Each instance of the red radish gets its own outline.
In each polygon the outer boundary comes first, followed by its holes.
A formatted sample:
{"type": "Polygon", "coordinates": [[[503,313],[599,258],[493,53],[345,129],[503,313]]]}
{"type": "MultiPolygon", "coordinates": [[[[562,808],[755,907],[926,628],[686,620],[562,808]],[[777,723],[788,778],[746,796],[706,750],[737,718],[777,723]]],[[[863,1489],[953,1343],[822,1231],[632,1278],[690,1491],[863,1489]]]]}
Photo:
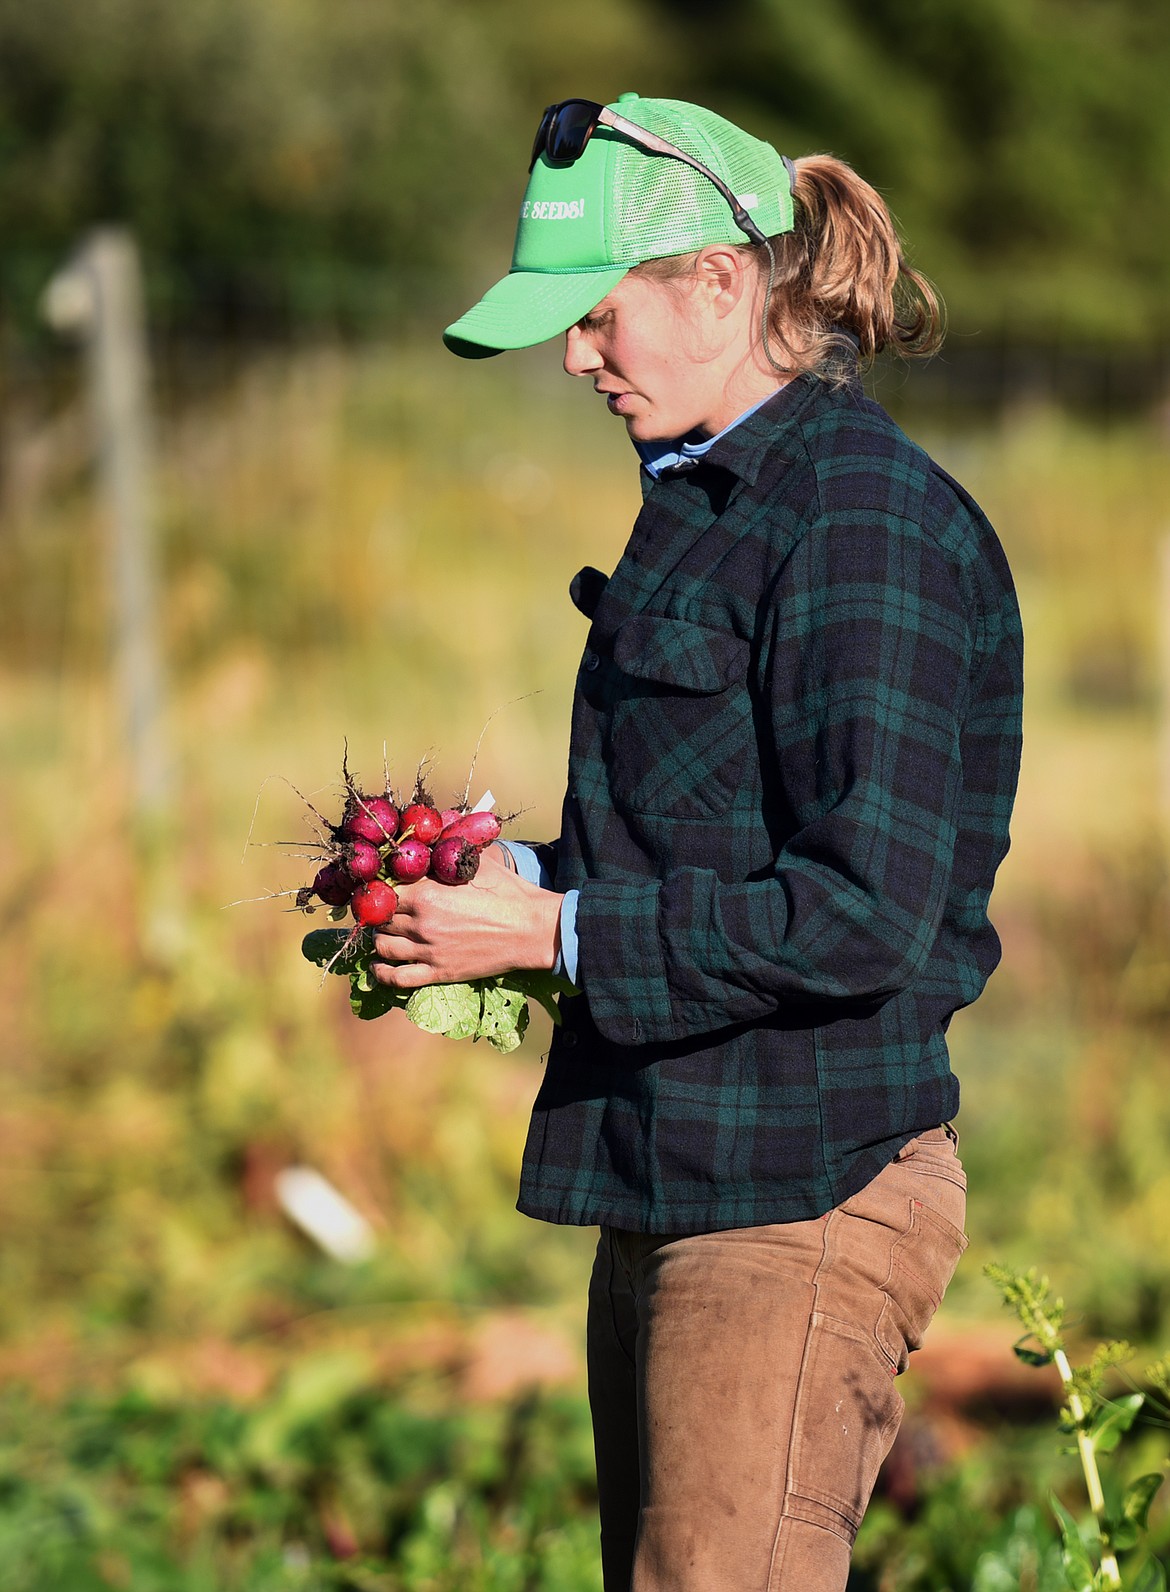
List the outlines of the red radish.
{"type": "Polygon", "coordinates": [[[431,861],[431,848],[415,835],[394,844],[388,855],[386,865],[390,876],[397,882],[405,884],[414,882],[426,876],[431,861]]]}
{"type": "Polygon", "coordinates": [[[328,906],[343,906],[349,902],[354,892],[357,882],[342,862],[333,861],[322,867],[314,878],[312,889],[328,906]]]}
{"type": "Polygon", "coordinates": [[[465,884],[475,877],[479,867],[480,853],[478,848],[462,836],[441,837],[431,852],[430,876],[439,882],[449,885],[465,884]]]}
{"type": "Polygon", "coordinates": [[[457,818],[444,829],[443,837],[459,836],[481,849],[498,838],[502,829],[501,821],[495,813],[488,811],[466,813],[457,818]]]}
{"type": "Polygon", "coordinates": [[[492,810],[471,811],[465,794],[459,805],[440,809],[419,775],[407,803],[400,808],[391,791],[388,774],[382,795],[365,794],[343,758],[344,808],[335,825],[309,804],[319,826],[316,835],[328,857],[311,883],[294,892],[297,908],[312,914],[316,899],[335,909],[349,905],[358,925],[351,938],[358,936],[362,927],[377,927],[388,921],[398,908],[400,890],[429,877],[448,886],[466,884],[476,876],[483,850],[500,837],[504,820],[492,810]]]}
{"type": "Polygon", "coordinates": [[[414,838],[430,847],[442,834],[443,822],[441,814],[431,806],[416,802],[407,806],[400,815],[399,823],[401,832],[411,831],[414,838]]]}
{"type": "Polygon", "coordinates": [[[394,836],[398,823],[398,811],[386,797],[354,795],[347,802],[340,829],[341,836],[349,840],[364,840],[380,846],[394,836]]]}
{"type": "Polygon", "coordinates": [[[354,893],[351,903],[351,910],[356,921],[366,927],[378,927],[388,922],[398,908],[398,898],[394,889],[383,881],[376,879],[360,886],[354,893]]]}
{"type": "Polygon", "coordinates": [[[345,866],[358,882],[367,882],[377,877],[381,866],[381,855],[377,846],[365,840],[356,840],[345,848],[345,866]]]}

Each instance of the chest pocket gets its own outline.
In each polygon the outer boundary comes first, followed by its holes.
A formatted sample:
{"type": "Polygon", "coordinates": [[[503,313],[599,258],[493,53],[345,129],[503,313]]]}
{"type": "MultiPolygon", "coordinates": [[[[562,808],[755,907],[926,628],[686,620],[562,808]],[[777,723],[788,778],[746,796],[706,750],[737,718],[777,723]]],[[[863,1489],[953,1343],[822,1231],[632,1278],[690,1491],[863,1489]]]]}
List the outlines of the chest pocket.
{"type": "Polygon", "coordinates": [[[615,633],[606,759],[614,801],[635,813],[683,819],[701,819],[725,813],[741,784],[754,744],[753,720],[747,687],[748,645],[727,632],[685,621],[641,614],[628,619],[615,633]]]}

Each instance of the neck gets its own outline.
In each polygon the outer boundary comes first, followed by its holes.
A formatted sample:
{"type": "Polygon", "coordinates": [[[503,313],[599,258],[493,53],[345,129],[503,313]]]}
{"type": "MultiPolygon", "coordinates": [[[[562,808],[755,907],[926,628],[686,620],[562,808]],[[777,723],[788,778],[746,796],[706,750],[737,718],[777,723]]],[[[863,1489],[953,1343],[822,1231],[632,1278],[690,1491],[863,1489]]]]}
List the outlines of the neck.
{"type": "Polygon", "coordinates": [[[717,389],[719,395],[705,419],[697,428],[705,436],[715,436],[743,413],[786,385],[793,378],[776,370],[769,362],[761,341],[760,324],[763,302],[761,293],[744,297],[735,310],[733,323],[727,326],[727,339],[720,362],[723,380],[717,389]]]}
{"type": "Polygon", "coordinates": [[[791,378],[772,371],[740,372],[742,376],[752,375],[753,379],[737,381],[726,388],[721,402],[714,407],[706,419],[695,428],[703,437],[713,437],[722,431],[746,411],[759,404],[785,386],[791,378]]]}

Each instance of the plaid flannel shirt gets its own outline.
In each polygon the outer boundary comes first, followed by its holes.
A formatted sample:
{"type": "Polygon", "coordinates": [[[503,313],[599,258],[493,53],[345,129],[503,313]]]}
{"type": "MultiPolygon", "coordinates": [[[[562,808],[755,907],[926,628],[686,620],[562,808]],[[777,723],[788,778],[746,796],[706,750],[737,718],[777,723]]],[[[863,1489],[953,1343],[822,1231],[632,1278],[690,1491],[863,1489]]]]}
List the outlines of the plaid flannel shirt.
{"type": "Polygon", "coordinates": [[[813,1218],[860,1190],[914,1134],[951,1118],[959,1104],[944,1037],[952,1012],[976,998],[1000,955],[986,912],[994,874],[1005,853],[1020,752],[1022,637],[1010,574],[995,534],[972,499],[853,385],[838,388],[801,376],[717,442],[699,464],[653,482],[613,577],[585,569],[572,582],[573,601],[591,620],[577,683],[561,836],[548,855],[558,890],[578,889],[579,996],[564,1001],[526,1146],[519,1209],[542,1219],[653,1231],[696,1231],[813,1218]]]}

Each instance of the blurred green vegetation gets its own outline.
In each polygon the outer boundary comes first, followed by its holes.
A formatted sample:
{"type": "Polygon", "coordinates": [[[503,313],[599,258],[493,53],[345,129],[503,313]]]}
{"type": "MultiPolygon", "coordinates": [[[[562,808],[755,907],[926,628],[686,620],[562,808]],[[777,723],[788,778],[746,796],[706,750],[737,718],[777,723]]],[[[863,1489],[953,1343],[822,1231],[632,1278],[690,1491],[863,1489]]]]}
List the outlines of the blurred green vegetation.
{"type": "MultiPolygon", "coordinates": [[[[580,1395],[535,1392],[478,1409],[455,1403],[426,1381],[386,1389],[355,1354],[307,1357],[255,1406],[215,1399],[177,1401],[138,1390],[73,1396],[49,1410],[20,1391],[0,1399],[0,1571],[10,1592],[117,1592],[473,1592],[600,1592],[590,1418],[580,1395]]],[[[1041,1490],[1056,1489],[1076,1508],[1072,1463],[1055,1455],[1050,1435],[1014,1432],[936,1476],[911,1517],[885,1498],[873,1504],[858,1539],[849,1592],[1068,1592],[1050,1511],[1033,1500],[1041,1490]]],[[[1146,1432],[1134,1463],[1158,1468],[1165,1445],[1146,1432]]],[[[1170,1522],[1162,1510],[1153,1544],[1163,1555],[1170,1546],[1170,1522]]]]}
{"type": "Polygon", "coordinates": [[[542,1586],[565,1592],[595,1592],[600,1587],[591,1504],[593,1458],[588,1412],[580,1398],[528,1396],[475,1411],[454,1408],[426,1387],[401,1389],[391,1402],[353,1354],[304,1359],[258,1409],[217,1401],[181,1405],[137,1392],[72,1399],[44,1425],[44,1413],[26,1395],[10,1395],[0,1402],[0,1575],[8,1592],[40,1592],[53,1586],[80,1592],[126,1587],[139,1592],[276,1592],[334,1588],[365,1592],[517,1592],[542,1586]]]}
{"type": "MultiPolygon", "coordinates": [[[[0,889],[7,907],[0,930],[0,1377],[13,1390],[0,1415],[0,1580],[21,1588],[596,1588],[580,1343],[591,1234],[528,1222],[513,1211],[516,1175],[547,1028],[511,1057],[428,1038],[397,1016],[364,1026],[297,955],[303,921],[264,895],[304,880],[309,865],[272,844],[308,835],[295,785],[327,809],[337,798],[343,737],[355,770],[407,784],[427,753],[438,793],[461,791],[478,733],[493,712],[475,776],[533,837],[557,828],[571,685],[583,631],[565,588],[582,563],[613,566],[638,503],[637,479],[624,433],[544,350],[468,368],[425,346],[367,344],[193,366],[172,358],[160,375],[158,495],[178,793],[163,865],[143,871],[129,825],[129,790],[108,670],[103,536],[75,374],[58,362],[9,392],[5,410],[0,655],[0,889]],[[318,1255],[283,1222],[272,1195],[273,1172],[295,1161],[317,1166],[366,1213],[380,1239],[372,1261],[346,1269],[318,1255]]],[[[1154,419],[1093,426],[1041,406],[950,428],[938,408],[916,409],[912,382],[886,394],[909,428],[982,500],[1000,530],[1019,581],[1029,646],[1026,754],[1013,842],[993,904],[1006,956],[985,997],[952,1025],[973,1243],[935,1331],[942,1348],[907,1431],[913,1483],[875,1506],[858,1549],[857,1589],[1052,1586],[1054,1534],[1036,1486],[1076,1484],[1048,1434],[997,1426],[996,1403],[939,1417],[969,1341],[1011,1343],[979,1263],[1041,1264],[1079,1311],[1078,1331],[1164,1347],[1170,1335],[1170,892],[1159,791],[1159,547],[1170,518],[1170,457],[1154,419]]],[[[1165,1459],[1164,1433],[1148,1432],[1148,1469],[1165,1459]]]]}
{"type": "Polygon", "coordinates": [[[814,8],[769,0],[723,0],[717,16],[694,0],[598,0],[578,9],[496,0],[447,0],[440,24],[425,6],[355,0],[191,0],[179,7],[156,0],[0,0],[0,287],[10,331],[35,336],[37,293],[85,225],[116,220],[134,227],[149,263],[156,313],[176,329],[369,330],[416,318],[451,318],[505,266],[533,128],[544,104],[572,94],[611,99],[626,88],[706,102],[795,155],[826,147],[852,161],[892,199],[917,262],[944,285],[956,329],[1042,342],[1060,339],[1163,346],[1170,331],[1170,130],[1163,109],[1170,68],[1170,13],[1146,0],[825,0],[814,8]]]}

